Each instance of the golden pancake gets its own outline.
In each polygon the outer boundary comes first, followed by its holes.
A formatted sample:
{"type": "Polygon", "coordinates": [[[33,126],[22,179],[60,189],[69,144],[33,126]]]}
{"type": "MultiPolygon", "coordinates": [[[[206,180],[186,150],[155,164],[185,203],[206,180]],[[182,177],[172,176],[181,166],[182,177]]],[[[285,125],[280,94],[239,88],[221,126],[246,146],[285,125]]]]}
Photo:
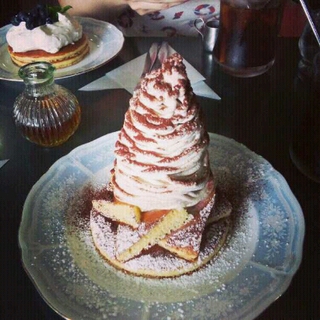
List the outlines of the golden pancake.
{"type": "Polygon", "coordinates": [[[72,44],[70,44],[62,48],[56,53],[52,54],[42,50],[34,50],[26,52],[14,52],[12,48],[8,45],[8,50],[11,58],[14,63],[19,66],[23,66],[30,63],[35,62],[44,61],[52,64],[58,69],[68,67],[77,63],[81,61],[89,52],[89,46],[87,37],[84,34],[80,40],[72,44]]]}
{"type": "Polygon", "coordinates": [[[198,257],[195,261],[188,261],[178,257],[160,246],[156,245],[128,261],[119,261],[116,257],[116,232],[114,229],[114,225],[111,221],[94,211],[91,211],[90,225],[94,243],[99,252],[106,260],[109,264],[122,271],[135,275],[153,278],[175,277],[192,272],[202,267],[216,256],[226,241],[230,227],[230,223],[229,219],[223,219],[216,223],[211,224],[207,226],[203,234],[203,238],[202,243],[198,257]]]}
{"type": "Polygon", "coordinates": [[[203,266],[216,256],[222,246],[225,242],[229,231],[229,219],[220,219],[218,222],[206,224],[209,215],[213,215],[218,208],[214,207],[214,196],[211,195],[205,201],[201,201],[200,206],[197,206],[198,212],[193,214],[195,218],[186,223],[184,227],[179,227],[176,232],[171,232],[169,236],[164,238],[151,246],[147,246],[137,255],[131,255],[129,259],[119,259],[119,255],[149,236],[151,231],[158,222],[170,216],[165,211],[160,219],[158,216],[155,220],[146,221],[143,217],[140,227],[136,229],[118,222],[107,217],[102,214],[93,207],[90,216],[90,226],[95,246],[99,252],[107,262],[116,268],[125,272],[136,275],[155,278],[174,277],[197,270],[203,266]]]}

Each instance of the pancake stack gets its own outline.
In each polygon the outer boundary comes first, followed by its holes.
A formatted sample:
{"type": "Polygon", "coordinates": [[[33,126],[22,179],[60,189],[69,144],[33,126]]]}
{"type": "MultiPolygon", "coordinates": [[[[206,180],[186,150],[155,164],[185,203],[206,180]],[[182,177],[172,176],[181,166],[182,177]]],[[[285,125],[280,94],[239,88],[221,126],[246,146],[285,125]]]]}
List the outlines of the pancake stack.
{"type": "Polygon", "coordinates": [[[20,67],[30,63],[43,61],[50,63],[59,69],[71,66],[81,61],[89,52],[89,43],[87,37],[82,31],[82,26],[73,18],[66,13],[70,6],[63,7],[49,7],[45,5],[38,5],[27,12],[22,11],[15,15],[11,20],[13,25],[8,31],[6,37],[8,44],[8,51],[13,62],[20,67]]]}
{"type": "Polygon", "coordinates": [[[89,53],[89,47],[87,37],[83,34],[82,38],[76,42],[72,44],[68,44],[67,46],[63,47],[56,53],[49,53],[43,50],[33,50],[25,52],[17,52],[13,51],[12,47],[8,46],[8,51],[12,60],[15,64],[19,66],[23,66],[30,63],[41,61],[47,62],[52,64],[58,69],[66,68],[79,62],[83,60],[85,56],[89,53]]]}

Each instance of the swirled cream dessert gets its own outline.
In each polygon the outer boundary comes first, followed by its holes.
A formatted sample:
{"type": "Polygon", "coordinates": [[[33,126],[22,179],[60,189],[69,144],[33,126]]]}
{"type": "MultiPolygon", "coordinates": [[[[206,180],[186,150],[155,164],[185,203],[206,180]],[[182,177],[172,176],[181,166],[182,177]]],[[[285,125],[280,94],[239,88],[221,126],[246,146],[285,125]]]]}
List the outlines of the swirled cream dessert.
{"type": "Polygon", "coordinates": [[[116,145],[116,159],[113,178],[114,194],[119,201],[136,205],[143,211],[158,209],[169,209],[177,207],[189,207],[196,204],[207,196],[207,185],[211,178],[207,148],[209,139],[201,121],[200,110],[190,86],[181,57],[175,56],[165,62],[162,68],[146,76],[141,85],[141,89],[135,92],[133,97],[130,101],[130,107],[125,116],[125,120],[116,145]]]}
{"type": "Polygon", "coordinates": [[[174,54],[163,63],[161,68],[146,75],[139,88],[133,94],[115,149],[115,159],[110,186],[110,198],[93,200],[90,222],[93,239],[98,250],[111,264],[120,269],[134,274],[155,277],[167,277],[180,275],[197,269],[212,258],[225,240],[229,223],[208,223],[215,201],[215,187],[209,162],[208,149],[209,137],[203,125],[200,109],[189,81],[183,59],[179,54],[174,54]]]}
{"type": "Polygon", "coordinates": [[[43,5],[39,5],[28,12],[20,12],[12,18],[13,26],[7,31],[6,38],[8,45],[8,51],[13,62],[19,66],[22,66],[31,62],[44,61],[51,63],[57,68],[63,68],[79,62],[89,53],[89,47],[87,37],[82,31],[82,27],[77,20],[68,15],[66,12],[70,7],[65,8],[55,7],[55,9],[43,5]]]}

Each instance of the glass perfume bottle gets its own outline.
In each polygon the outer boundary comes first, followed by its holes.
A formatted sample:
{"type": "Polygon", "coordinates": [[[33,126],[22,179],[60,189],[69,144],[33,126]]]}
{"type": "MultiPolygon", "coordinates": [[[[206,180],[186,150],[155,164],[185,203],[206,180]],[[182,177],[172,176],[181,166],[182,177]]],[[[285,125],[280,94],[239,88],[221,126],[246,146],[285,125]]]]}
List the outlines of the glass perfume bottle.
{"type": "Polygon", "coordinates": [[[23,79],[25,86],[24,90],[16,99],[14,104],[13,113],[14,120],[17,127],[25,138],[32,142],[45,147],[53,147],[61,144],[70,138],[74,133],[78,127],[81,119],[81,110],[77,98],[67,89],[55,83],[54,78],[54,72],[55,68],[49,63],[45,62],[37,62],[25,65],[19,69],[19,76],[23,79]]]}

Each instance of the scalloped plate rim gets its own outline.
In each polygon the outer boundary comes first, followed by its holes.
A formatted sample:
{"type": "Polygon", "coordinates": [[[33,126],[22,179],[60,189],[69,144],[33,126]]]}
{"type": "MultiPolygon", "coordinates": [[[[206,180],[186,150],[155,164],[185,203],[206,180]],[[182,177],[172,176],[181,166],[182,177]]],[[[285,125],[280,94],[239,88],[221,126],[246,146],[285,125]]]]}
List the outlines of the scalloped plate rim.
{"type": "MultiPolygon", "coordinates": [[[[76,17],[81,23],[84,29],[89,28],[94,26],[98,26],[100,32],[107,32],[108,29],[112,34],[116,41],[116,45],[113,49],[112,54],[108,54],[108,50],[107,45],[103,44],[104,51],[104,55],[99,55],[101,59],[93,59],[96,57],[89,54],[83,60],[76,64],[66,68],[55,70],[55,79],[63,79],[74,76],[80,75],[98,68],[112,60],[122,49],[124,42],[124,37],[121,31],[112,24],[111,23],[87,17],[76,17]],[[86,65],[82,65],[85,61],[86,65]]],[[[0,28],[0,50],[4,52],[0,61],[0,79],[2,80],[22,82],[22,80],[18,75],[18,67],[13,64],[6,49],[7,43],[5,38],[5,34],[12,25],[8,24],[0,28]],[[2,66],[3,62],[8,64],[6,66],[2,66]]],[[[94,50],[98,50],[97,42],[89,41],[90,48],[94,50]]],[[[96,36],[92,33],[88,33],[89,38],[96,36]]]]}
{"type": "MultiPolygon", "coordinates": [[[[247,310],[247,315],[240,319],[253,319],[266,309],[266,308],[283,294],[287,289],[291,282],[292,278],[300,266],[302,258],[302,250],[305,231],[305,224],[304,219],[300,205],[295,197],[292,193],[290,188],[284,177],[272,167],[270,163],[243,145],[232,139],[216,134],[210,133],[210,138],[215,137],[241,149],[245,153],[252,156],[256,160],[267,165],[269,168],[268,172],[278,181],[281,186],[281,191],[287,195],[287,200],[295,210],[292,211],[297,221],[298,229],[295,233],[298,233],[298,237],[295,242],[296,253],[294,262],[289,273],[285,273],[285,277],[280,284],[272,294],[270,294],[264,303],[260,303],[252,310],[247,310]]],[[[24,240],[24,234],[26,214],[27,207],[31,205],[39,189],[49,174],[55,174],[55,170],[64,162],[73,160],[78,153],[84,150],[102,142],[107,139],[116,139],[119,131],[113,132],[77,147],[66,155],[56,161],[49,169],[34,185],[31,189],[26,199],[23,209],[23,213],[19,230],[19,244],[22,252],[22,261],[27,274],[32,280],[36,288],[42,297],[54,311],[63,317],[68,317],[60,313],[57,307],[53,306],[50,301],[42,293],[37,282],[38,282],[33,275],[24,256],[24,251],[28,249],[28,247],[24,240]]]]}

